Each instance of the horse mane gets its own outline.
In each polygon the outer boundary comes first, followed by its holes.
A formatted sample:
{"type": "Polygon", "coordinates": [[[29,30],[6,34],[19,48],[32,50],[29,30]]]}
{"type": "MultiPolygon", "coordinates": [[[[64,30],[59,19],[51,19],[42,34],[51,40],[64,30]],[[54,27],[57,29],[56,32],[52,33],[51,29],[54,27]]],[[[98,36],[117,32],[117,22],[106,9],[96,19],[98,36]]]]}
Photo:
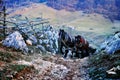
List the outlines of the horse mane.
{"type": "Polygon", "coordinates": [[[66,42],[72,42],[72,39],[70,35],[65,31],[63,30],[65,29],[60,29],[59,31],[64,35],[64,39],[68,41],[66,42]]]}
{"type": "Polygon", "coordinates": [[[88,42],[84,39],[85,38],[80,35],[78,35],[74,37],[77,38],[79,41],[80,42],[83,44],[86,44],[88,42]]]}

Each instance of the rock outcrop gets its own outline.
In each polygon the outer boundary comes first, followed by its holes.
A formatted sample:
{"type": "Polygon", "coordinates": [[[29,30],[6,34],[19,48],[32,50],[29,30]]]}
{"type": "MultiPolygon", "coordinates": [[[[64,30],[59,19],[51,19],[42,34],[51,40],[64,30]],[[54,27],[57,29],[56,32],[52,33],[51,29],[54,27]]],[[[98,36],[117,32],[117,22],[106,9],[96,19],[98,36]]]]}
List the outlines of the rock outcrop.
{"type": "Polygon", "coordinates": [[[104,51],[110,54],[112,54],[120,50],[120,33],[116,33],[115,35],[110,37],[101,45],[101,49],[106,50],[104,51]]]}
{"type": "Polygon", "coordinates": [[[26,53],[28,52],[28,49],[26,44],[21,34],[17,31],[13,32],[12,34],[8,35],[6,39],[2,41],[2,44],[7,47],[11,47],[17,49],[15,50],[20,50],[26,53]]]}

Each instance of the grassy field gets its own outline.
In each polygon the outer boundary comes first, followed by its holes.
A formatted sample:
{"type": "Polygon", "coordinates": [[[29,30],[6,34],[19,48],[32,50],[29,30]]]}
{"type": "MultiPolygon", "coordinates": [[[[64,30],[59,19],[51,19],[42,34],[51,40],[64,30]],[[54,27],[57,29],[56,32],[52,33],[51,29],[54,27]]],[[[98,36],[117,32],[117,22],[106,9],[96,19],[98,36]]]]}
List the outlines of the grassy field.
{"type": "MultiPolygon", "coordinates": [[[[24,7],[17,10],[13,13],[8,16],[8,17],[11,16],[15,15],[16,14],[22,14],[22,16],[23,20],[25,16],[30,17],[28,18],[33,19],[37,17],[41,17],[42,16],[44,18],[49,18],[50,20],[50,24],[54,25],[55,26],[59,26],[63,25],[70,26],[74,26],[76,30],[80,31],[91,32],[97,33],[100,34],[110,34],[114,32],[115,30],[119,30],[118,29],[114,29],[114,30],[111,28],[116,26],[115,24],[114,24],[108,19],[106,19],[101,15],[93,13],[94,14],[85,14],[81,11],[71,12],[64,10],[59,10],[59,11],[47,6],[43,4],[32,4],[32,6],[28,7],[24,7]]],[[[117,27],[120,30],[119,26],[120,27],[120,24],[117,24],[119,27],[117,27]]]]}

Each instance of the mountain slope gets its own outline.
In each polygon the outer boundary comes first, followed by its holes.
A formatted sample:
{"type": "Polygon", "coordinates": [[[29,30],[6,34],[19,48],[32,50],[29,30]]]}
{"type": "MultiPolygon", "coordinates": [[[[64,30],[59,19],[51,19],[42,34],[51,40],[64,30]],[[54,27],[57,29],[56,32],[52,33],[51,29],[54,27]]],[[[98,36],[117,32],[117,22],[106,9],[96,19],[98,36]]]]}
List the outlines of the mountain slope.
{"type": "Polygon", "coordinates": [[[109,33],[113,32],[115,30],[112,30],[113,25],[114,26],[112,22],[108,19],[106,19],[101,15],[93,13],[95,14],[85,14],[85,13],[81,11],[77,11],[73,12],[67,11],[65,9],[61,10],[57,10],[47,6],[43,4],[39,4],[40,3],[36,4],[32,4],[31,7],[25,7],[18,9],[7,17],[13,16],[17,14],[21,14],[23,19],[25,19],[25,16],[30,17],[28,18],[33,19],[41,16],[42,14],[42,17],[47,18],[49,18],[50,24],[51,24],[57,27],[60,26],[64,25],[67,26],[74,26],[76,30],[82,31],[93,32],[102,34],[109,33]],[[94,28],[93,30],[89,30],[92,28],[94,28]]]}

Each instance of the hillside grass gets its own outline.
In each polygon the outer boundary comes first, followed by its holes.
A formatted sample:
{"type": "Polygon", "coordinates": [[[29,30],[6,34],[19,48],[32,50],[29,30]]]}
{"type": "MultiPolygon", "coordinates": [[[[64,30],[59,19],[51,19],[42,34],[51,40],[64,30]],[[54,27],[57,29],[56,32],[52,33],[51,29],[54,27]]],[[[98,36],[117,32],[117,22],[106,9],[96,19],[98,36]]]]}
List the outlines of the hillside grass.
{"type": "Polygon", "coordinates": [[[89,74],[92,79],[93,80],[116,80],[120,79],[120,71],[117,71],[119,72],[115,75],[108,75],[106,71],[107,71],[114,67],[120,66],[120,54],[119,53],[115,54],[110,54],[112,55],[102,52],[100,52],[100,53],[91,57],[90,58],[90,62],[89,67],[90,65],[89,70],[89,74]]]}
{"type": "MultiPolygon", "coordinates": [[[[120,30],[120,27],[116,27],[118,28],[113,30],[112,27],[117,26],[113,24],[109,19],[106,19],[102,16],[104,15],[95,14],[97,13],[90,14],[86,14],[81,11],[70,12],[63,9],[64,10],[56,10],[52,8],[47,6],[44,4],[36,4],[38,3],[34,4],[36,3],[33,4],[29,7],[25,7],[18,9],[14,12],[7,17],[9,17],[13,16],[17,14],[21,14],[22,15],[22,19],[26,19],[25,18],[26,15],[30,20],[31,18],[31,20],[42,16],[44,18],[49,18],[50,24],[54,25],[55,27],[59,28],[58,26],[64,25],[67,26],[74,26],[76,30],[81,31],[90,32],[94,32],[94,33],[103,35],[104,34],[110,34],[116,31],[116,30],[120,30]]],[[[120,26],[120,24],[117,25],[120,26]]]]}

